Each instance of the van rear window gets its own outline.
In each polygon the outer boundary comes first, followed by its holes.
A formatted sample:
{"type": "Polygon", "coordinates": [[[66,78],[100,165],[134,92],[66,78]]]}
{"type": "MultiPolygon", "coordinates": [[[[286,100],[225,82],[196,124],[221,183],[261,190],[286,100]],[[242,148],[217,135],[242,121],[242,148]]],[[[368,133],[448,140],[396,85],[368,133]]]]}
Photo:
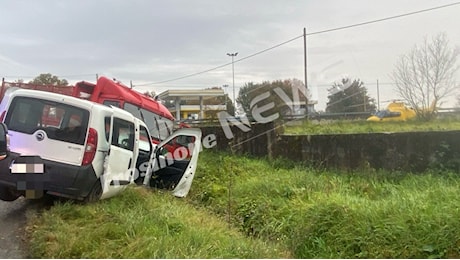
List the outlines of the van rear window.
{"type": "Polygon", "coordinates": [[[51,139],[84,145],[88,125],[89,113],[87,110],[62,103],[49,101],[35,98],[23,97],[15,97],[10,106],[6,115],[5,122],[10,130],[28,134],[32,134],[38,130],[42,129],[46,132],[47,136],[51,139]]]}

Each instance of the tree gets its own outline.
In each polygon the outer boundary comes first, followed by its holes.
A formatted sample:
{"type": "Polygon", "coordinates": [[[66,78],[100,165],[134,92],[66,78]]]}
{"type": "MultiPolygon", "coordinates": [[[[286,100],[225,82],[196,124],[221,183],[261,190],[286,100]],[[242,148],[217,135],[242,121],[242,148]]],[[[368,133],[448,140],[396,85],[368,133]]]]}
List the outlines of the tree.
{"type": "Polygon", "coordinates": [[[242,88],[240,88],[237,99],[237,102],[241,104],[241,106],[245,112],[251,111],[250,110],[250,104],[252,99],[259,94],[267,90],[267,87],[264,85],[269,83],[265,82],[261,83],[263,84],[255,84],[252,82],[250,82],[245,84],[242,88]]]}
{"type": "Polygon", "coordinates": [[[442,100],[446,97],[453,94],[454,90],[459,86],[455,81],[454,76],[459,67],[456,64],[459,51],[458,47],[450,47],[449,42],[445,33],[441,33],[434,37],[430,43],[426,37],[421,46],[415,45],[409,53],[400,57],[395,66],[392,76],[396,84],[396,90],[400,96],[404,99],[415,109],[418,118],[425,120],[429,120],[435,117],[436,108],[442,104],[442,100]]]}
{"type": "Polygon", "coordinates": [[[335,82],[332,86],[332,88],[328,89],[329,93],[328,97],[328,101],[326,109],[326,112],[334,113],[355,112],[360,112],[375,111],[375,100],[371,98],[367,95],[367,89],[362,81],[358,79],[352,81],[348,78],[343,78],[340,83],[335,82]]]}
{"type": "MultiPolygon", "coordinates": [[[[299,104],[288,104],[273,90],[280,89],[289,99],[294,100],[294,95],[302,92],[302,94],[298,95],[298,100],[303,104],[305,104],[306,100],[305,90],[303,82],[297,79],[290,79],[286,80],[276,80],[271,82],[267,81],[257,84],[251,82],[244,85],[240,90],[238,95],[237,102],[240,103],[245,112],[248,113],[251,109],[251,103],[256,97],[268,92],[268,96],[262,99],[258,104],[259,107],[274,102],[274,110],[280,113],[281,116],[290,115],[292,114],[291,108],[295,105],[301,105],[299,104]],[[297,90],[297,93],[293,92],[297,90]]],[[[308,93],[308,98],[311,98],[308,93]]]]}
{"type": "Polygon", "coordinates": [[[66,86],[68,85],[68,81],[64,79],[60,79],[56,76],[53,75],[49,73],[44,74],[40,74],[40,75],[36,77],[31,81],[29,83],[35,84],[46,85],[55,85],[66,86]]]}
{"type": "Polygon", "coordinates": [[[227,110],[227,111],[230,115],[234,115],[235,113],[235,108],[234,104],[230,98],[227,92],[224,96],[225,97],[219,97],[219,98],[223,104],[226,104],[227,110]],[[223,98],[223,103],[222,101],[223,98]]]}

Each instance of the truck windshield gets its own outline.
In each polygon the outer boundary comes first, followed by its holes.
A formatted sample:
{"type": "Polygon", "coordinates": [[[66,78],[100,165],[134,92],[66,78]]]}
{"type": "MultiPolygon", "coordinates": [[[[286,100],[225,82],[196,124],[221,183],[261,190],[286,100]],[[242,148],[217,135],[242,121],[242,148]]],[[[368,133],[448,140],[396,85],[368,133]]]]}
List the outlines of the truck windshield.
{"type": "Polygon", "coordinates": [[[174,121],[163,117],[153,112],[129,103],[124,103],[124,109],[131,113],[136,117],[145,122],[152,137],[156,139],[163,140],[167,138],[173,131],[174,121]]]}

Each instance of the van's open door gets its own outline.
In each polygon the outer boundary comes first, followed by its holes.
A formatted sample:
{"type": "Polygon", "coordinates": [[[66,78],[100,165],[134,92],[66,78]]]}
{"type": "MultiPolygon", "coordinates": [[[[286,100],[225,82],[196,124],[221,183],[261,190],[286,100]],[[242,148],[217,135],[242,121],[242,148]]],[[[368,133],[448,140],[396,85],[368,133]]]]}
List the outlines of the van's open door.
{"type": "Polygon", "coordinates": [[[144,185],[155,188],[172,190],[173,195],[177,197],[185,197],[189,192],[194,176],[197,165],[199,153],[201,149],[201,139],[202,133],[200,129],[196,128],[190,128],[186,129],[180,129],[167,138],[157,146],[152,156],[152,160],[151,169],[147,171],[144,181],[144,185]]]}

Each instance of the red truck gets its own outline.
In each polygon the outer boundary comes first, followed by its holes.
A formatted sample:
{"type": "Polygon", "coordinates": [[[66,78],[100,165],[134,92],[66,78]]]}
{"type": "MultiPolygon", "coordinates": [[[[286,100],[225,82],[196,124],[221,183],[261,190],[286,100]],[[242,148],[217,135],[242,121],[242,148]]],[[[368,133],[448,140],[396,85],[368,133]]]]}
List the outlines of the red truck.
{"type": "MultiPolygon", "coordinates": [[[[117,81],[104,77],[99,77],[96,84],[84,81],[79,82],[72,86],[41,85],[28,83],[6,82],[3,78],[0,93],[0,102],[8,88],[12,87],[30,89],[45,91],[67,95],[89,100],[94,102],[121,108],[131,113],[136,117],[144,121],[147,125],[152,136],[154,142],[157,143],[165,139],[173,132],[175,119],[166,107],[158,101],[129,87],[128,87],[117,81]]],[[[43,116],[43,121],[48,123],[54,126],[56,118],[60,118],[55,111],[48,111],[48,116],[43,116]]]]}

